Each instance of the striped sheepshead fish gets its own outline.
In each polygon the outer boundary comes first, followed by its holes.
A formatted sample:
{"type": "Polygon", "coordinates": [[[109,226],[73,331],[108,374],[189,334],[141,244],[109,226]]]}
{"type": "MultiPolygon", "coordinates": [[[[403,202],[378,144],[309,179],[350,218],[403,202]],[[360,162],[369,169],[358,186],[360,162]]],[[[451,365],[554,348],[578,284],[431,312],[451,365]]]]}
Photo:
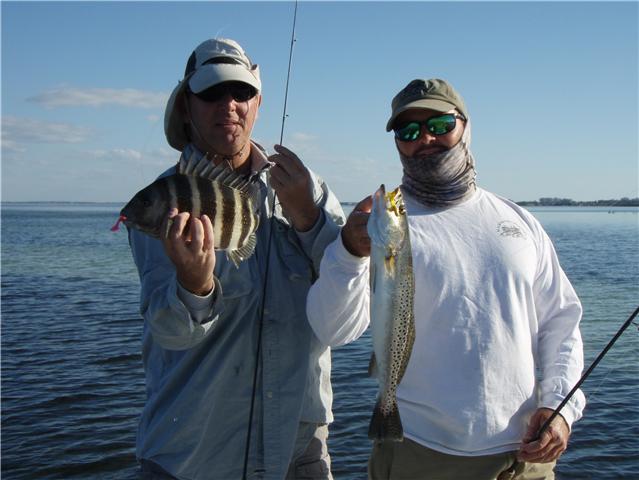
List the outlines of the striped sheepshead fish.
{"type": "Polygon", "coordinates": [[[121,211],[120,219],[127,227],[137,229],[156,238],[167,234],[159,230],[170,208],[176,208],[181,212],[187,212],[196,217],[206,214],[211,219],[214,233],[214,248],[220,250],[225,250],[228,258],[237,266],[240,262],[253,254],[256,244],[256,233],[259,223],[259,185],[240,176],[233,171],[223,162],[216,166],[205,155],[198,160],[194,154],[187,160],[183,154],[178,164],[176,173],[160,178],[136,194],[121,211]]]}
{"type": "Polygon", "coordinates": [[[376,440],[388,440],[399,441],[403,440],[403,429],[399,413],[396,395],[397,388],[402,379],[411,355],[415,334],[413,305],[414,295],[414,282],[407,216],[400,189],[387,193],[383,184],[374,194],[372,210],[367,225],[367,229],[371,242],[370,273],[371,298],[370,303],[370,315],[373,343],[373,352],[369,369],[370,374],[377,377],[379,385],[378,396],[369,429],[369,438],[376,440]]]}

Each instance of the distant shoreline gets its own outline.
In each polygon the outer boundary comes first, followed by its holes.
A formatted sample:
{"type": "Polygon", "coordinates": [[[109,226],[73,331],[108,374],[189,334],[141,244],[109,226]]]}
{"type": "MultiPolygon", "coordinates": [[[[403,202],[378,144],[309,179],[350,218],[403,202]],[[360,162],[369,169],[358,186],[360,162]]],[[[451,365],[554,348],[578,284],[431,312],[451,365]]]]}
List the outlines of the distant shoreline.
{"type": "MultiPolygon", "coordinates": [[[[563,207],[567,206],[574,207],[639,207],[639,197],[635,198],[628,198],[624,197],[619,199],[584,201],[575,201],[571,199],[553,198],[540,198],[539,200],[527,201],[515,201],[516,204],[525,207],[535,206],[546,207],[555,207],[553,206],[563,207]]],[[[352,206],[356,205],[359,202],[341,202],[341,204],[352,206]]]]}
{"type": "MultiPolygon", "coordinates": [[[[540,198],[539,200],[527,201],[515,201],[516,204],[525,207],[617,207],[639,207],[639,197],[633,198],[624,197],[620,199],[615,199],[584,201],[575,201],[571,199],[559,198],[540,198]]],[[[123,205],[127,203],[126,201],[49,201],[42,200],[24,201],[8,201],[2,200],[1,205],[13,205],[17,204],[30,205],[40,204],[59,205],[74,205],[78,206],[87,205],[107,205],[112,204],[119,205],[123,205]]],[[[341,204],[347,206],[354,206],[359,202],[342,201],[341,204]]]]}
{"type": "Polygon", "coordinates": [[[634,207],[639,206],[639,198],[630,198],[624,197],[620,199],[618,199],[587,201],[575,201],[571,199],[553,198],[540,198],[539,200],[531,201],[517,201],[516,203],[521,206],[571,206],[580,207],[578,206],[595,207],[599,206],[604,207],[618,206],[616,207],[629,206],[634,207]]]}

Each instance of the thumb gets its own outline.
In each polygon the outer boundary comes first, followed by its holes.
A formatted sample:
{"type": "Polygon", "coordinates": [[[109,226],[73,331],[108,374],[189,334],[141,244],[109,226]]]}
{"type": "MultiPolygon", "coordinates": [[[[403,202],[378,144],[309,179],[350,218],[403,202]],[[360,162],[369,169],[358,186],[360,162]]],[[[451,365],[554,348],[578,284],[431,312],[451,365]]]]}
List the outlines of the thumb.
{"type": "Polygon", "coordinates": [[[538,439],[539,430],[543,424],[544,418],[540,411],[537,411],[531,418],[525,435],[523,439],[524,444],[538,439]]]}

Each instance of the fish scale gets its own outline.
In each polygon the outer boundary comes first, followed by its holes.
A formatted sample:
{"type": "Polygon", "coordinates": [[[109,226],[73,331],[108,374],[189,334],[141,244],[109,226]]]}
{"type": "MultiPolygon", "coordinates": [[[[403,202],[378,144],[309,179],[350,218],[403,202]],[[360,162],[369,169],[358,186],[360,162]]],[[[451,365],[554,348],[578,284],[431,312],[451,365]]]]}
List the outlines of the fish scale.
{"type": "Polygon", "coordinates": [[[399,188],[387,194],[383,185],[374,193],[372,210],[368,222],[367,228],[371,243],[370,273],[371,289],[371,300],[370,311],[373,342],[373,352],[369,369],[370,374],[377,377],[379,385],[378,395],[368,434],[371,439],[382,441],[388,440],[399,441],[403,440],[403,430],[396,398],[397,388],[402,379],[411,355],[415,334],[413,305],[414,293],[414,282],[408,225],[405,209],[399,188]]]}

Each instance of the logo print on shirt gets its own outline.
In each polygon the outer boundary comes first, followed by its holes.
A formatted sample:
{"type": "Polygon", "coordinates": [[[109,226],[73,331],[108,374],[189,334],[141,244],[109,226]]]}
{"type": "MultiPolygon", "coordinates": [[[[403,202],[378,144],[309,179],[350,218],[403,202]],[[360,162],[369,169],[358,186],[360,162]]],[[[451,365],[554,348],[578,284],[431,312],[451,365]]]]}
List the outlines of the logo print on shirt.
{"type": "Polygon", "coordinates": [[[521,238],[525,239],[526,236],[521,227],[517,224],[511,221],[500,221],[497,226],[497,231],[500,236],[505,237],[521,238]]]}

